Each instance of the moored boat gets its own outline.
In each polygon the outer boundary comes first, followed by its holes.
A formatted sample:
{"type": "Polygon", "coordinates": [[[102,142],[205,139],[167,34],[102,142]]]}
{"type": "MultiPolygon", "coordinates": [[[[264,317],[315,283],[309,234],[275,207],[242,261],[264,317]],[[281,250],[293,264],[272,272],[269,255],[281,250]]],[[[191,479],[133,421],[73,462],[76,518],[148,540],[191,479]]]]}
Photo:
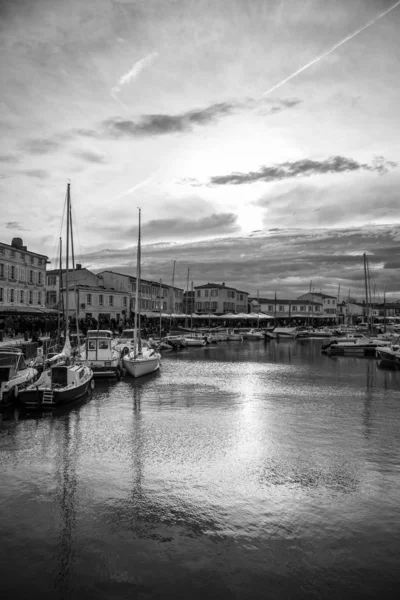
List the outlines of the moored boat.
{"type": "Polygon", "coordinates": [[[0,350],[0,406],[11,404],[19,395],[22,390],[35,380],[39,371],[35,368],[26,364],[22,350],[14,347],[2,347],[0,350]]]}
{"type": "Polygon", "coordinates": [[[81,363],[88,366],[92,369],[94,378],[105,377],[120,377],[122,372],[122,354],[129,346],[121,344],[116,345],[111,331],[107,330],[88,330],[86,342],[80,349],[80,355],[81,363]]]}
{"type": "Polygon", "coordinates": [[[255,328],[243,332],[242,337],[243,335],[243,339],[252,340],[263,340],[265,339],[265,335],[263,331],[259,329],[255,328]]]}

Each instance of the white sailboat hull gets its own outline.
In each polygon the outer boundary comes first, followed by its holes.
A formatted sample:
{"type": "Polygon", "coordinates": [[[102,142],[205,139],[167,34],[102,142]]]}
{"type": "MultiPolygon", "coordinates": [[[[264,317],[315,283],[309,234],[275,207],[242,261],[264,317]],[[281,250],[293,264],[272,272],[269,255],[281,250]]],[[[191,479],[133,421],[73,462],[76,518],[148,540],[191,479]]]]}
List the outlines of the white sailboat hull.
{"type": "Polygon", "coordinates": [[[161,356],[157,352],[153,356],[149,357],[141,357],[139,356],[135,358],[123,357],[123,365],[126,370],[128,374],[134,377],[139,377],[150,373],[155,371],[159,369],[161,356]]]}

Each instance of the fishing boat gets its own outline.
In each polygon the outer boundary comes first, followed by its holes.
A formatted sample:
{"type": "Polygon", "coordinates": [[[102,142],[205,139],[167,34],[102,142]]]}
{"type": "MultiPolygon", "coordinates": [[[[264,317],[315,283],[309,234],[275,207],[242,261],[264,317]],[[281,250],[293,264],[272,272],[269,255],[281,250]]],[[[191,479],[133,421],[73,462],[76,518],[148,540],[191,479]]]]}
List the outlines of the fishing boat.
{"type": "Polygon", "coordinates": [[[273,333],[276,337],[280,339],[283,338],[295,338],[296,336],[297,331],[297,327],[275,327],[273,331],[273,333]]]}
{"type": "Polygon", "coordinates": [[[141,210],[139,207],[138,245],[137,250],[136,296],[135,305],[135,320],[133,336],[133,348],[123,356],[123,366],[129,375],[135,377],[139,377],[155,371],[159,369],[161,356],[159,352],[154,349],[143,346],[141,338],[140,325],[140,308],[141,254],[141,210]]]}
{"type": "Polygon", "coordinates": [[[13,347],[2,347],[0,350],[0,405],[9,405],[17,398],[21,390],[34,381],[38,374],[38,370],[32,366],[27,365],[21,349],[13,347]]]}
{"type": "Polygon", "coordinates": [[[80,350],[80,355],[81,363],[88,366],[92,369],[94,378],[107,377],[120,377],[122,373],[122,354],[128,349],[128,345],[115,344],[111,330],[88,330],[87,335],[86,342],[80,350]]]}
{"type": "MultiPolygon", "coordinates": [[[[69,242],[72,237],[71,203],[70,194],[70,183],[67,183],[67,201],[66,205],[67,215],[66,232],[67,236],[65,285],[66,293],[65,343],[61,353],[64,363],[59,363],[59,355],[56,355],[57,364],[53,364],[48,368],[44,369],[38,380],[29,385],[19,393],[19,399],[22,405],[29,409],[42,408],[50,408],[75,402],[86,394],[90,387],[93,376],[93,372],[90,367],[81,363],[79,357],[72,352],[69,334],[68,302],[69,256],[69,242]]],[[[73,267],[74,269],[74,259],[72,254],[73,267]]]]}

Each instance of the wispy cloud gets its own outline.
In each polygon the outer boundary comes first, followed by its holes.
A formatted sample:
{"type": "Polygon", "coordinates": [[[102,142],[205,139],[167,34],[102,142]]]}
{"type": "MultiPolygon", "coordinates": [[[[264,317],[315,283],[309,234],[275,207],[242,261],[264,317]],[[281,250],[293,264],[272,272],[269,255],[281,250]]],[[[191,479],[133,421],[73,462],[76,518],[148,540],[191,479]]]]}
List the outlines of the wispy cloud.
{"type": "Polygon", "coordinates": [[[49,174],[47,171],[39,169],[34,169],[30,170],[26,170],[22,173],[29,177],[40,179],[45,179],[49,174]]]}
{"type": "Polygon", "coordinates": [[[116,197],[115,199],[120,199],[129,195],[135,192],[135,191],[148,184],[154,179],[154,175],[137,184],[124,192],[123,192],[117,196],[116,197]]]}
{"type": "Polygon", "coordinates": [[[27,141],[23,145],[23,149],[27,152],[31,154],[46,154],[52,152],[56,150],[60,147],[61,143],[60,141],[53,139],[35,139],[27,141]]]}
{"type": "Polygon", "coordinates": [[[81,151],[75,152],[75,156],[76,156],[85,160],[89,162],[101,164],[104,164],[108,162],[106,155],[102,153],[93,151],[85,150],[87,151],[83,150],[81,151]]]}
{"type": "Polygon", "coordinates": [[[14,163],[18,162],[19,159],[14,155],[10,154],[0,154],[0,162],[3,163],[14,163]]]}
{"type": "Polygon", "coordinates": [[[113,87],[111,91],[111,95],[117,100],[117,94],[121,92],[121,88],[131,82],[135,80],[145,68],[151,65],[153,61],[157,58],[158,54],[157,52],[153,52],[136,62],[130,70],[120,77],[117,85],[113,87]]]}
{"type": "Polygon", "coordinates": [[[20,222],[12,221],[8,221],[5,226],[7,230],[8,229],[22,231],[29,231],[29,230],[22,226],[20,222]]]}
{"type": "Polygon", "coordinates": [[[386,173],[388,169],[397,166],[397,162],[387,161],[382,157],[375,157],[371,164],[360,163],[352,159],[341,156],[334,156],[322,161],[307,159],[291,162],[286,162],[271,166],[265,166],[256,171],[245,173],[236,172],[231,174],[211,177],[210,182],[211,185],[239,185],[253,183],[262,181],[267,182],[277,181],[297,177],[308,177],[314,175],[338,173],[351,172],[363,170],[368,171],[372,171],[382,174],[386,173]]]}
{"type": "Polygon", "coordinates": [[[202,108],[198,108],[172,115],[168,114],[155,114],[141,115],[134,119],[123,119],[119,117],[114,117],[106,120],[101,123],[98,131],[87,129],[80,129],[75,132],[82,136],[95,138],[106,137],[118,138],[127,137],[140,137],[190,132],[194,127],[205,126],[216,123],[222,119],[242,111],[252,111],[260,115],[272,115],[281,111],[291,109],[303,102],[297,98],[290,98],[262,99],[246,98],[242,100],[234,100],[217,103],[202,108]]]}

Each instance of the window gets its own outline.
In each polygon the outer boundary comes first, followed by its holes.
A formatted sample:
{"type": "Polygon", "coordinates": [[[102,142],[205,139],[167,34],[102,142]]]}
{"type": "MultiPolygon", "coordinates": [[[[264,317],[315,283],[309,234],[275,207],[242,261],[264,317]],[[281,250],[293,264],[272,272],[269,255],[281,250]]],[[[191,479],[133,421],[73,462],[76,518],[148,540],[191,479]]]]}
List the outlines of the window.
{"type": "Polygon", "coordinates": [[[197,290],[197,297],[200,297],[201,295],[201,290],[197,290]]]}
{"type": "Polygon", "coordinates": [[[5,273],[4,264],[2,263],[0,263],[0,277],[3,278],[4,278],[4,271],[5,273]]]}
{"type": "Polygon", "coordinates": [[[33,304],[33,292],[31,291],[29,291],[29,304],[33,304]]]}
{"type": "Polygon", "coordinates": [[[47,285],[56,285],[57,281],[57,276],[55,275],[48,275],[47,278],[47,285]]]}
{"type": "Polygon", "coordinates": [[[15,266],[12,265],[10,268],[10,279],[15,280],[15,272],[16,274],[15,266]]]}
{"type": "Polygon", "coordinates": [[[14,302],[14,289],[10,289],[10,302],[14,302]]]}
{"type": "Polygon", "coordinates": [[[30,270],[29,273],[29,282],[32,283],[33,283],[33,270],[30,270]]]}
{"type": "Polygon", "coordinates": [[[41,285],[42,285],[42,273],[40,272],[38,272],[38,284],[41,285]]]}
{"type": "Polygon", "coordinates": [[[293,312],[297,312],[297,306],[293,306],[291,307],[293,312]]]}
{"type": "Polygon", "coordinates": [[[330,304],[330,299],[327,299],[327,304],[330,304]]]}
{"type": "Polygon", "coordinates": [[[208,309],[210,308],[210,302],[205,302],[205,308],[208,309]]]}
{"type": "Polygon", "coordinates": [[[41,291],[38,291],[37,296],[38,296],[38,300],[37,301],[40,306],[41,302],[41,291]]]}
{"type": "Polygon", "coordinates": [[[197,302],[196,305],[196,310],[199,311],[202,309],[202,304],[201,302],[197,302]]]}
{"type": "Polygon", "coordinates": [[[239,296],[240,301],[243,301],[243,294],[240,294],[240,298],[239,296]]]}
{"type": "Polygon", "coordinates": [[[303,312],[304,310],[304,306],[301,305],[300,307],[300,311],[303,312]]]}
{"type": "Polygon", "coordinates": [[[211,302],[211,308],[214,310],[216,310],[218,306],[218,303],[216,302],[211,302]]]}
{"type": "Polygon", "coordinates": [[[42,265],[42,261],[43,262],[41,258],[38,259],[38,264],[41,265],[42,265]]]}
{"type": "Polygon", "coordinates": [[[333,306],[334,305],[336,304],[336,300],[334,298],[332,301],[333,306]]]}
{"type": "Polygon", "coordinates": [[[209,295],[209,290],[206,289],[205,292],[205,297],[208,297],[209,295]]]}
{"type": "Polygon", "coordinates": [[[0,287],[0,302],[3,302],[4,300],[4,289],[0,287]]]}
{"type": "Polygon", "coordinates": [[[25,280],[25,269],[21,267],[20,266],[19,273],[19,281],[24,282],[25,280]]]}
{"type": "Polygon", "coordinates": [[[88,343],[88,349],[91,350],[95,350],[96,348],[96,342],[93,340],[89,340],[88,343]]]}
{"type": "Polygon", "coordinates": [[[89,305],[93,304],[92,303],[92,294],[87,294],[86,299],[86,303],[89,305]]]}
{"type": "Polygon", "coordinates": [[[274,310],[274,306],[272,305],[268,305],[268,311],[271,312],[274,310]]]}
{"type": "Polygon", "coordinates": [[[100,294],[99,297],[99,305],[102,306],[104,305],[104,298],[102,294],[100,294]]]}
{"type": "Polygon", "coordinates": [[[310,313],[312,310],[312,306],[309,305],[308,309],[310,313]]]}
{"type": "Polygon", "coordinates": [[[30,262],[33,266],[34,262],[34,257],[31,256],[30,258],[30,262]]]}
{"type": "Polygon", "coordinates": [[[24,291],[22,290],[20,290],[20,303],[24,303],[24,291]]]}
{"type": "Polygon", "coordinates": [[[285,308],[283,305],[279,305],[278,311],[280,312],[284,312],[285,308]]]}
{"type": "Polygon", "coordinates": [[[3,246],[2,248],[0,245],[0,254],[5,254],[5,250],[3,246]]]}
{"type": "Polygon", "coordinates": [[[109,298],[109,306],[111,306],[111,308],[114,304],[114,299],[112,295],[110,295],[109,298]]]}
{"type": "Polygon", "coordinates": [[[14,258],[16,254],[14,250],[11,250],[10,253],[11,257],[13,257],[14,258]]]}
{"type": "Polygon", "coordinates": [[[123,300],[123,306],[126,307],[127,307],[127,297],[124,297],[123,300]]]}

